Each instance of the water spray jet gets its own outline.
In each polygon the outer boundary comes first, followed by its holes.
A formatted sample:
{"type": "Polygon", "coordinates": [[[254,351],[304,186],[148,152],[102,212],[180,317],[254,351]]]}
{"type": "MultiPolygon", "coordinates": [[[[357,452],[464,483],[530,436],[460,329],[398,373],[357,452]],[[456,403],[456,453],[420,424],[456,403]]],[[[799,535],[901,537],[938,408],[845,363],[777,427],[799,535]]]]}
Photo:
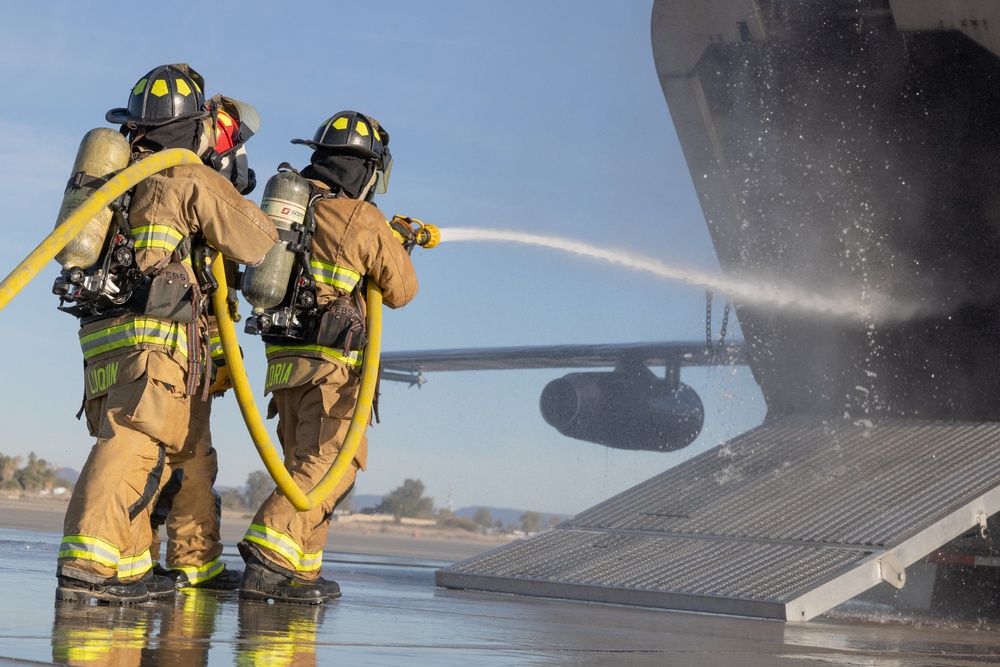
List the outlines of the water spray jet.
{"type": "Polygon", "coordinates": [[[532,245],[554,249],[619,265],[663,278],[727,293],[733,300],[863,321],[890,321],[908,319],[921,311],[922,307],[915,303],[897,303],[888,296],[865,290],[864,295],[845,293],[837,296],[820,294],[793,287],[777,285],[766,281],[715,274],[695,269],[674,266],[629,251],[606,248],[555,235],[542,235],[510,230],[467,228],[440,228],[440,242],[499,242],[532,245]]]}

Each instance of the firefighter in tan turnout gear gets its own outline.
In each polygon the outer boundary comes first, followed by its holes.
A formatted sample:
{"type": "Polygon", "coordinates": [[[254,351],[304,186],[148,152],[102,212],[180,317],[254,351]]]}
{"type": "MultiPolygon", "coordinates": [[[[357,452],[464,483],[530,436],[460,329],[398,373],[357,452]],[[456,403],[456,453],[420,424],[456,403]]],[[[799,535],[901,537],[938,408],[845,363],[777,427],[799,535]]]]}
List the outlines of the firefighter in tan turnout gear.
{"type": "MultiPolygon", "coordinates": [[[[174,582],[151,572],[150,504],[158,489],[166,457],[188,458],[208,433],[207,393],[211,372],[206,310],[209,285],[206,263],[217,252],[236,263],[258,264],[278,238],[272,221],[253,203],[241,196],[230,181],[208,165],[186,164],[168,168],[138,183],[122,206],[121,227],[115,238],[128,240],[105,257],[107,273],[123,276],[110,303],[98,293],[92,301],[79,298],[80,272],[69,274],[59,292],[74,305],[61,308],[81,317],[80,340],[85,362],[85,410],[88,427],[97,439],[82,470],[66,513],[57,567],[57,599],[127,603],[173,594],[174,582]]],[[[126,108],[109,111],[108,121],[122,124],[135,161],[167,148],[186,148],[204,157],[215,139],[202,90],[201,77],[182,64],[154,68],[134,85],[126,108]]]]}
{"type": "MultiPolygon", "coordinates": [[[[214,486],[218,470],[218,457],[206,428],[203,438],[194,444],[193,455],[167,455],[159,492],[151,511],[152,536],[151,551],[154,574],[170,577],[178,588],[190,587],[215,590],[235,590],[239,585],[243,572],[228,568],[220,559],[223,549],[221,538],[221,499],[214,486]],[[167,539],[165,553],[160,552],[159,527],[165,527],[167,539]]],[[[260,128],[260,117],[252,106],[229,97],[215,95],[207,104],[215,130],[215,147],[206,161],[229,179],[241,194],[247,195],[255,189],[255,174],[247,162],[245,144],[260,128]]],[[[213,364],[211,394],[199,408],[211,409],[211,402],[231,388],[215,318],[209,316],[210,347],[213,364]]],[[[236,285],[236,265],[226,260],[227,285],[236,285]]],[[[236,312],[235,291],[230,291],[230,312],[236,312]]]]}
{"type": "MultiPolygon", "coordinates": [[[[299,224],[278,228],[286,247],[279,243],[261,266],[248,270],[243,282],[243,295],[255,308],[246,331],[263,335],[269,367],[264,390],[272,396],[267,413],[279,416],[277,431],[291,479],[305,492],[313,488],[331,467],[349,428],[358,397],[364,341],[363,280],[373,280],[382,289],[384,304],[395,309],[408,303],[417,293],[417,280],[408,251],[414,244],[395,233],[383,213],[371,203],[374,194],[385,190],[391,165],[387,132],[374,119],[352,111],[340,112],[322,124],[311,141],[293,140],[314,149],[310,164],[297,175],[288,168],[270,179],[262,197],[262,208],[270,212],[274,183],[284,182],[289,197],[304,192],[306,205],[299,224]],[[254,288],[260,277],[281,264],[280,255],[297,246],[305,250],[291,274],[280,274],[281,302],[268,301],[254,288]]],[[[335,490],[309,511],[298,512],[277,489],[262,503],[238,548],[246,562],[239,595],[244,599],[313,604],[341,596],[338,583],[321,577],[322,553],[334,508],[352,489],[358,470],[365,469],[368,442],[363,438],[351,465],[335,490]]],[[[282,200],[277,215],[289,210],[288,201],[282,200]]]]}

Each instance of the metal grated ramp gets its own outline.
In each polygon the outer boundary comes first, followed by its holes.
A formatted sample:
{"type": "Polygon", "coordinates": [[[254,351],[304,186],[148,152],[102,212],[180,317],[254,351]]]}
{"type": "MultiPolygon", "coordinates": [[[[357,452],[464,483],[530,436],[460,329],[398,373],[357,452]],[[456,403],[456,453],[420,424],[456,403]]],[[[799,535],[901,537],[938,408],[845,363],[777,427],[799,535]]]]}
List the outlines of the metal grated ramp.
{"type": "Polygon", "coordinates": [[[436,583],[443,587],[789,620],[808,620],[884,581],[901,588],[905,581],[905,568],[1000,511],[1000,424],[889,420],[860,424],[794,416],[765,425],[691,459],[588,510],[548,531],[436,571],[436,583]]]}

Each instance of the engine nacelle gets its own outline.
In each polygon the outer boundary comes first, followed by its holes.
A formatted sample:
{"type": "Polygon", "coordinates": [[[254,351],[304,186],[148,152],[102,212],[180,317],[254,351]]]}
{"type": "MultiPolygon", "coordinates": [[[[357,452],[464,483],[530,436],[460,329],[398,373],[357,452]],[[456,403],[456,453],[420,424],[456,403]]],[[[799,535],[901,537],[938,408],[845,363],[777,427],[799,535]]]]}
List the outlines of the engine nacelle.
{"type": "Polygon", "coordinates": [[[566,436],[618,449],[655,451],[674,451],[691,444],[701,431],[704,421],[704,409],[701,399],[693,388],[680,382],[675,390],[671,384],[645,369],[645,373],[639,375],[619,371],[571,373],[546,385],[540,397],[541,413],[546,422],[566,436]]]}

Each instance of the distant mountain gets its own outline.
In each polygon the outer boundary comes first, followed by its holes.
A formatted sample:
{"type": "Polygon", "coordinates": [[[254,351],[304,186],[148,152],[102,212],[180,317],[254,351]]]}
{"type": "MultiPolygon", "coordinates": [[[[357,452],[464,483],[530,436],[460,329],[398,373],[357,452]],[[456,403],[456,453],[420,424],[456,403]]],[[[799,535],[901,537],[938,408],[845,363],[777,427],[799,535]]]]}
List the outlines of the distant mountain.
{"type": "Polygon", "coordinates": [[[371,509],[376,507],[382,503],[383,496],[371,494],[353,494],[349,499],[351,506],[356,513],[366,509],[371,509]]]}
{"type": "Polygon", "coordinates": [[[57,478],[59,478],[74,484],[77,482],[80,473],[74,469],[63,467],[57,467],[53,469],[57,478]]]}

